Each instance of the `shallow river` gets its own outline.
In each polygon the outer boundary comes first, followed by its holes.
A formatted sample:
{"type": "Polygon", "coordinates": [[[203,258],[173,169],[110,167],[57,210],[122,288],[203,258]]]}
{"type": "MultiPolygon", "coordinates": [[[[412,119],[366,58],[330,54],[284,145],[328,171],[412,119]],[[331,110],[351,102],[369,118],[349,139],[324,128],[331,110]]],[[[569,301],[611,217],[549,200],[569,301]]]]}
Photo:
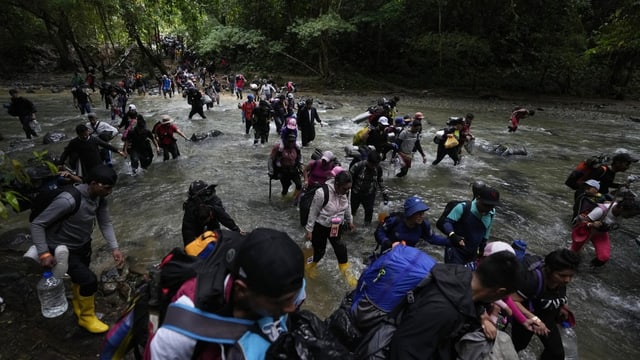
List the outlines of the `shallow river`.
{"type": "MultiPolygon", "coordinates": [[[[543,254],[569,244],[572,191],[563,184],[565,177],[578,162],[588,156],[621,148],[640,154],[640,123],[630,121],[628,116],[585,104],[557,104],[533,101],[519,104],[512,101],[444,98],[432,95],[416,97],[402,96],[397,108],[401,114],[423,111],[429,122],[423,124],[423,147],[427,155],[427,164],[416,163],[405,179],[395,178],[393,168],[385,163],[385,182],[391,191],[391,208],[399,210],[405,197],[416,194],[424,198],[431,209],[427,214],[433,223],[448,200],[470,198],[470,183],[478,178],[500,190],[502,205],[498,208],[492,235],[495,240],[525,239],[533,252],[543,254]],[[472,130],[477,139],[474,154],[465,155],[460,165],[455,167],[449,158],[432,167],[436,146],[432,141],[435,132],[442,127],[449,116],[461,116],[468,112],[475,114],[472,130]],[[515,135],[506,132],[511,109],[517,105],[538,109],[535,116],[524,120],[515,135]],[[529,155],[502,157],[490,152],[497,144],[514,144],[526,147],[529,155]]],[[[220,105],[206,112],[207,119],[187,119],[190,107],[182,97],[164,100],[161,96],[135,96],[130,100],[153,126],[163,113],[171,115],[180,129],[190,137],[194,132],[220,130],[225,134],[199,143],[179,141],[182,156],[179,160],[163,162],[158,157],[146,172],[132,176],[126,160],[116,156],[116,168],[121,177],[112,195],[110,208],[121,247],[133,266],[143,267],[156,262],[173,247],[181,245],[182,206],[189,184],[198,179],[219,184],[217,190],[228,211],[242,228],[271,227],[284,230],[302,244],[303,230],[298,223],[298,213],[290,197],[280,197],[280,182],[273,181],[273,195],[270,202],[266,162],[271,146],[252,146],[252,140],[245,135],[235,97],[225,93],[220,105]]],[[[593,255],[593,247],[585,247],[582,269],[569,289],[570,305],[577,316],[580,359],[639,359],[637,345],[640,340],[640,271],[639,220],[631,219],[612,235],[612,259],[602,270],[590,270],[587,264],[593,255]]],[[[350,145],[352,136],[359,127],[349,120],[369,107],[382,94],[325,93],[313,95],[325,127],[316,126],[317,136],[311,147],[302,149],[307,161],[315,147],[332,151],[347,165],[343,146],[350,145]]],[[[337,271],[337,261],[329,248],[319,267],[317,279],[308,282],[308,307],[322,316],[330,314],[348,289],[337,271]]],[[[61,128],[72,138],[75,125],[86,120],[73,108],[70,93],[53,94],[43,91],[37,94],[24,94],[36,103],[43,132],[61,128]]],[[[12,157],[22,158],[33,150],[47,150],[59,156],[64,144],[42,145],[39,137],[35,142],[25,141],[17,120],[3,112],[0,116],[4,137],[0,149],[12,157]]],[[[356,218],[357,231],[346,238],[354,269],[358,274],[363,268],[363,260],[374,247],[373,229],[362,227],[363,215],[361,208],[356,218]]],[[[100,260],[93,261],[97,269],[107,266],[104,242],[97,230],[94,242],[100,260]]],[[[4,229],[27,226],[27,213],[10,218],[4,229]]],[[[438,259],[442,260],[442,249],[429,245],[423,248],[438,259]]],[[[107,110],[96,100],[98,118],[109,121],[107,110]]],[[[536,346],[522,354],[523,359],[533,359],[536,346]]],[[[640,171],[637,164],[617,179],[640,171]]],[[[270,145],[279,138],[271,131],[270,145]]],[[[306,96],[303,89],[297,96],[306,96]]]]}

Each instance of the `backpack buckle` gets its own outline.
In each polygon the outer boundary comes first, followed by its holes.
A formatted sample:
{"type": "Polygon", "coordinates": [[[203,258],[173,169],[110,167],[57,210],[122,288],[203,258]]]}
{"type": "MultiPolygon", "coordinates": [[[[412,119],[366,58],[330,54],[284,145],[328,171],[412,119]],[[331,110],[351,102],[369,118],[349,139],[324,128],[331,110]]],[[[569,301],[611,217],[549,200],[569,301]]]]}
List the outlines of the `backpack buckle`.
{"type": "Polygon", "coordinates": [[[413,291],[409,291],[408,293],[407,291],[407,302],[410,304],[414,303],[415,299],[413,291]]]}

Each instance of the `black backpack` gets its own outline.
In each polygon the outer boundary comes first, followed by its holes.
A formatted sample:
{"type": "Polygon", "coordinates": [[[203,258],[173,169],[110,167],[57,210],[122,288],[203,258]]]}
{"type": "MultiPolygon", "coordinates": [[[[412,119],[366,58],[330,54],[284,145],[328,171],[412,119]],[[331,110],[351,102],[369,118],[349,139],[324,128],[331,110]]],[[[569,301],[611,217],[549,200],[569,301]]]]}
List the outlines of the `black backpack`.
{"type": "Polygon", "coordinates": [[[75,214],[79,209],[82,197],[78,189],[73,185],[66,185],[68,186],[59,187],[38,193],[33,200],[31,206],[31,212],[29,216],[29,221],[31,222],[49,206],[57,196],[64,192],[70,193],[73,197],[75,201],[75,205],[73,211],[57,221],[61,221],[75,214]]]}
{"type": "Polygon", "coordinates": [[[467,200],[462,201],[458,200],[452,200],[447,203],[442,213],[436,222],[436,228],[444,234],[447,235],[444,228],[444,222],[447,217],[454,207],[463,202],[463,213],[460,219],[461,222],[469,214],[471,207],[471,201],[467,200]]]}
{"type": "Polygon", "coordinates": [[[310,209],[315,193],[317,189],[322,188],[324,195],[324,199],[322,207],[326,206],[329,200],[329,190],[327,184],[318,184],[308,187],[300,197],[299,204],[300,220],[300,224],[304,227],[307,223],[310,211],[310,209]]]}
{"type": "Polygon", "coordinates": [[[115,352],[123,356],[133,349],[137,359],[141,358],[140,353],[151,340],[154,335],[149,333],[150,311],[158,314],[158,326],[165,324],[174,328],[185,329],[200,339],[206,339],[213,331],[217,338],[231,338],[231,334],[242,334],[245,327],[248,331],[248,326],[225,321],[223,317],[211,318],[201,312],[216,313],[225,312],[228,305],[224,299],[224,280],[235,265],[235,257],[245,237],[239,233],[225,230],[216,230],[217,239],[212,253],[204,259],[196,256],[187,255],[183,248],[175,248],[163,258],[160,264],[153,268],[138,289],[134,297],[122,316],[105,336],[100,359],[112,359],[115,352]],[[196,277],[195,306],[194,310],[171,306],[171,301],[184,282],[196,277]],[[203,329],[209,331],[202,334],[203,329]]]}

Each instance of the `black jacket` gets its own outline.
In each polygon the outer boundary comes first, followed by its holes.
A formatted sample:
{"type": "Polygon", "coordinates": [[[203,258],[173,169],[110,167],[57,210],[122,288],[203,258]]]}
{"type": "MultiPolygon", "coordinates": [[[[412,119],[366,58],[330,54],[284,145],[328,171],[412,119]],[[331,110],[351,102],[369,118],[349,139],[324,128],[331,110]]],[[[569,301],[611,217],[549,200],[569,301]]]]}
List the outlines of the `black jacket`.
{"type": "Polygon", "coordinates": [[[96,166],[102,164],[103,160],[100,154],[100,147],[108,149],[114,152],[118,152],[119,149],[102,140],[98,137],[90,136],[86,141],[78,137],[72,139],[65,148],[59,160],[59,164],[64,164],[68,157],[70,160],[70,167],[77,170],[77,163],[75,163],[75,158],[80,161],[84,173],[96,166]]]}
{"type": "Polygon", "coordinates": [[[416,295],[415,303],[408,305],[392,339],[390,347],[390,359],[395,360],[426,359],[456,359],[453,345],[464,333],[480,327],[479,316],[483,310],[481,304],[475,304],[471,297],[471,271],[463,266],[450,264],[436,264],[431,271],[432,281],[416,295]]]}
{"type": "Polygon", "coordinates": [[[196,206],[190,206],[189,202],[193,200],[189,200],[185,203],[184,214],[182,224],[182,231],[183,241],[185,246],[195,239],[205,231],[219,229],[221,224],[233,231],[240,231],[240,228],[226,211],[220,198],[214,194],[203,204],[213,210],[213,218],[204,217],[200,209],[196,206]]]}

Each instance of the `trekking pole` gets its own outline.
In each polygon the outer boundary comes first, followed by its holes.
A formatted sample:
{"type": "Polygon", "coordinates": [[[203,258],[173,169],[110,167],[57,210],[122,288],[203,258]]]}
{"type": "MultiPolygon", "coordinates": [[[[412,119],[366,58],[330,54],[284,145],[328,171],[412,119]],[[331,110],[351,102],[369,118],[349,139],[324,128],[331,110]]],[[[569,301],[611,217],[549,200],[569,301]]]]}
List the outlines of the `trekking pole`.
{"type": "Polygon", "coordinates": [[[269,176],[269,202],[271,201],[272,193],[272,178],[273,177],[269,176]]]}

